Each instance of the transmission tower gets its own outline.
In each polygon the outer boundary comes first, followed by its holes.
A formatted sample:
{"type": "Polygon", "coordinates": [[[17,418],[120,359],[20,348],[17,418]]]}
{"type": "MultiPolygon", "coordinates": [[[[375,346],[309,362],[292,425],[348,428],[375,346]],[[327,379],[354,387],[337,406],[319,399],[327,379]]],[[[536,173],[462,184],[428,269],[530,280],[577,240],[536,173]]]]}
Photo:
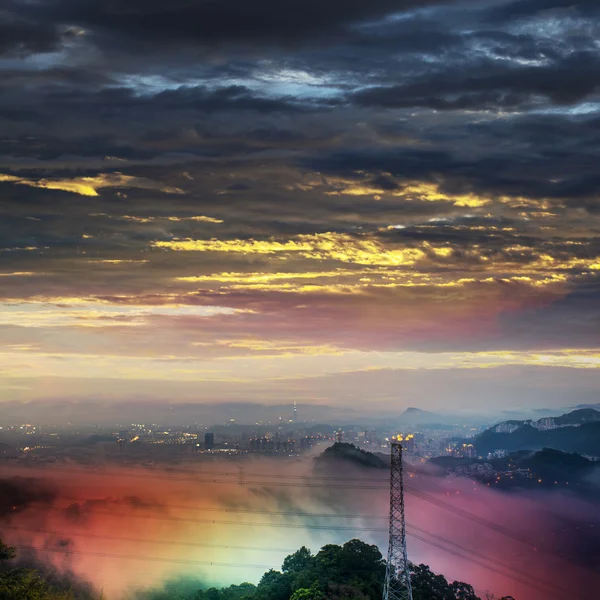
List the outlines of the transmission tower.
{"type": "Polygon", "coordinates": [[[406,531],[404,501],[402,442],[402,435],[391,439],[390,499],[389,538],[386,577],[384,585],[383,600],[413,600],[413,597],[406,543],[406,531]]]}

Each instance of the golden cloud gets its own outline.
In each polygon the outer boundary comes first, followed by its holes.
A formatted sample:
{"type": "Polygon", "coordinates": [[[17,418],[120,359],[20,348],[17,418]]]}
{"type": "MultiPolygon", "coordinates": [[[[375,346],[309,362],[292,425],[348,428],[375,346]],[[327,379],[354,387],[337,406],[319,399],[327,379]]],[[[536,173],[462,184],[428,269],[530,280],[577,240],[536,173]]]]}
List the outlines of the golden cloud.
{"type": "Polygon", "coordinates": [[[183,222],[188,221],[203,222],[217,224],[222,224],[224,221],[220,219],[202,215],[194,216],[170,216],[148,217],[142,217],[136,216],[124,215],[120,217],[108,217],[111,218],[117,218],[121,220],[143,223],[149,223],[162,220],[165,220],[173,222],[183,222]]]}
{"type": "Polygon", "coordinates": [[[94,197],[99,195],[97,190],[104,188],[133,188],[157,190],[169,194],[185,194],[180,188],[165,186],[149,179],[125,175],[119,172],[113,173],[103,173],[93,177],[83,177],[71,179],[45,179],[33,180],[12,175],[0,174],[0,182],[7,182],[37,188],[64,191],[81,195],[94,197]]]}
{"type": "Polygon", "coordinates": [[[325,278],[354,277],[362,274],[371,273],[371,271],[333,270],[335,271],[311,272],[300,272],[296,273],[286,272],[263,273],[259,272],[246,273],[234,272],[225,272],[207,275],[197,276],[177,277],[176,280],[180,281],[193,283],[208,282],[217,282],[247,284],[259,284],[282,280],[313,279],[325,278]]]}
{"type": "MultiPolygon", "coordinates": [[[[477,208],[491,204],[491,200],[472,193],[466,194],[450,194],[442,192],[440,184],[416,181],[405,183],[398,182],[398,187],[394,189],[389,189],[369,183],[366,178],[363,182],[352,179],[336,178],[327,180],[326,184],[330,189],[324,193],[330,196],[348,195],[353,196],[374,196],[378,199],[383,196],[401,197],[410,200],[417,200],[429,202],[447,202],[459,207],[477,208]]],[[[387,177],[392,178],[391,174],[383,174],[387,177]]]]}
{"type": "Polygon", "coordinates": [[[429,257],[447,258],[453,253],[452,249],[445,245],[435,246],[427,242],[418,247],[389,248],[377,240],[366,235],[354,236],[329,232],[320,234],[300,235],[288,240],[282,241],[271,238],[267,240],[243,239],[222,240],[216,239],[205,240],[183,239],[168,241],[157,241],[152,243],[153,247],[167,250],[180,251],[236,253],[241,255],[264,254],[295,254],[308,259],[321,261],[330,260],[362,265],[411,266],[429,257]]]}

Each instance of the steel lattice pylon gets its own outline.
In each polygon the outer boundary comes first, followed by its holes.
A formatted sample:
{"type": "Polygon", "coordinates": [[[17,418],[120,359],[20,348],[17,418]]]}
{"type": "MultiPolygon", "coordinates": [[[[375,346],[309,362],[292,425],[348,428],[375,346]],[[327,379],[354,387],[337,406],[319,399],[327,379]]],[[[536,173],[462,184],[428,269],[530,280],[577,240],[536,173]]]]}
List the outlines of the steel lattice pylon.
{"type": "Polygon", "coordinates": [[[404,502],[402,443],[402,437],[391,440],[390,498],[389,541],[386,576],[383,595],[383,600],[413,600],[412,588],[410,578],[410,572],[406,544],[406,532],[404,502]]]}

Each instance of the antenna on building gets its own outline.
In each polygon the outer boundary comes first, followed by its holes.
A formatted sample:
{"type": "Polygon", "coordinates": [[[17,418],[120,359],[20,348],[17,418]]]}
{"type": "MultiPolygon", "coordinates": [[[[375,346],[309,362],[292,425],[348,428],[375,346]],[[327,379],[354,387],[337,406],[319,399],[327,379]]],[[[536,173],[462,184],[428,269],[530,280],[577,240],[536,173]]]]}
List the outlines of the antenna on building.
{"type": "Polygon", "coordinates": [[[383,600],[413,600],[409,563],[407,555],[403,476],[402,435],[391,439],[390,495],[389,542],[385,583],[384,584],[383,600]]]}

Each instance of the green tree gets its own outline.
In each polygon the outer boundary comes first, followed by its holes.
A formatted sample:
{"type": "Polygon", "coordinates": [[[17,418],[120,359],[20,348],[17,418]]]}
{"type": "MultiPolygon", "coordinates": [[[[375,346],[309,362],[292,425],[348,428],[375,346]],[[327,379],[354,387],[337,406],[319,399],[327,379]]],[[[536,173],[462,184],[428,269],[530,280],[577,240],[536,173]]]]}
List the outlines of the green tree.
{"type": "Polygon", "coordinates": [[[287,574],[294,575],[299,573],[305,570],[312,569],[314,566],[315,561],[313,556],[309,549],[304,546],[302,546],[299,550],[285,558],[282,565],[282,571],[287,574]]]}
{"type": "Polygon", "coordinates": [[[292,595],[290,600],[326,600],[325,594],[314,584],[311,588],[301,588],[295,591],[292,595]]]}
{"type": "Polygon", "coordinates": [[[271,569],[263,575],[256,589],[256,597],[260,600],[289,600],[291,593],[290,577],[284,573],[271,569]]]}
{"type": "MultiPolygon", "coordinates": [[[[62,592],[55,590],[34,570],[17,568],[0,573],[0,600],[74,600],[74,595],[70,592],[62,592]]],[[[0,540],[0,565],[14,558],[16,555],[15,549],[6,545],[0,540]]]]}
{"type": "Polygon", "coordinates": [[[456,596],[452,588],[446,579],[442,575],[438,575],[432,572],[428,566],[421,564],[419,565],[412,565],[411,574],[411,581],[413,589],[413,596],[414,600],[456,600],[456,596]]]}
{"type": "Polygon", "coordinates": [[[463,582],[454,581],[450,587],[456,600],[481,600],[476,596],[474,588],[470,585],[463,582]]]}
{"type": "Polygon", "coordinates": [[[11,547],[6,545],[0,540],[0,563],[14,558],[16,554],[15,549],[11,547]]]}
{"type": "Polygon", "coordinates": [[[70,592],[60,592],[55,590],[46,582],[35,571],[27,569],[17,569],[7,573],[0,575],[0,600],[74,600],[74,595],[70,592]]]}

